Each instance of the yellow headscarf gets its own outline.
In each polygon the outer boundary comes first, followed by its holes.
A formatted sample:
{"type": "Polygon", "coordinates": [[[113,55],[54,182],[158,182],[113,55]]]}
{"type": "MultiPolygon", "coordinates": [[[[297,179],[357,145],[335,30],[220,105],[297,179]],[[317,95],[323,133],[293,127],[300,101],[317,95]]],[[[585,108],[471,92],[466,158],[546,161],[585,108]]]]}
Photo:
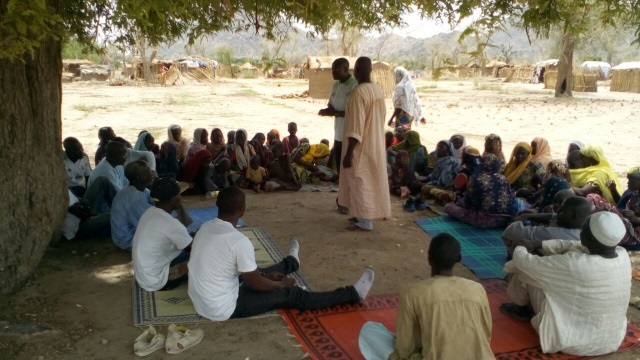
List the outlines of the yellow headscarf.
{"type": "Polygon", "coordinates": [[[512,184],[517,181],[524,171],[531,160],[531,153],[532,149],[530,145],[526,142],[519,142],[514,148],[511,154],[509,162],[505,170],[504,174],[510,184],[512,184]],[[516,150],[521,147],[528,151],[529,155],[523,162],[516,166],[515,161],[516,150]]]}
{"type": "Polygon", "coordinates": [[[329,147],[325,144],[321,143],[319,144],[314,144],[309,146],[309,150],[306,154],[302,156],[301,160],[308,162],[312,162],[316,159],[324,157],[329,156],[331,152],[329,147]]]}
{"type": "Polygon", "coordinates": [[[605,199],[612,204],[615,205],[616,203],[611,192],[606,184],[609,180],[613,180],[616,184],[617,188],[621,190],[621,187],[617,176],[612,170],[609,163],[606,159],[602,150],[599,146],[589,145],[582,149],[580,153],[585,156],[595,159],[599,163],[596,165],[590,166],[586,168],[569,170],[572,185],[576,187],[581,187],[590,182],[596,184],[605,199]]]}

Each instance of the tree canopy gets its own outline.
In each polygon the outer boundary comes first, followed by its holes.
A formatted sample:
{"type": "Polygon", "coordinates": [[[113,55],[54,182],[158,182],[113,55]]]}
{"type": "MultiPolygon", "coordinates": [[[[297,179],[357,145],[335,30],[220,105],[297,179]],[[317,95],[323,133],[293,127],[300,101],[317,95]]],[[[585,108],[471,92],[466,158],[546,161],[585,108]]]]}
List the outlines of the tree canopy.
{"type": "Polygon", "coordinates": [[[149,0],[145,1],[131,0],[67,0],[62,2],[50,0],[0,0],[1,19],[0,28],[1,49],[0,58],[19,58],[34,51],[45,38],[61,39],[74,38],[87,45],[103,42],[135,42],[136,36],[143,33],[150,45],[155,45],[184,35],[192,42],[202,36],[222,30],[254,31],[268,38],[273,38],[281,23],[299,22],[318,34],[328,32],[336,22],[363,29],[379,29],[386,26],[396,26],[402,23],[401,16],[409,10],[410,1],[402,0],[385,1],[381,0],[344,0],[335,2],[314,0],[289,0],[285,1],[269,0],[214,1],[208,0],[149,0]]]}

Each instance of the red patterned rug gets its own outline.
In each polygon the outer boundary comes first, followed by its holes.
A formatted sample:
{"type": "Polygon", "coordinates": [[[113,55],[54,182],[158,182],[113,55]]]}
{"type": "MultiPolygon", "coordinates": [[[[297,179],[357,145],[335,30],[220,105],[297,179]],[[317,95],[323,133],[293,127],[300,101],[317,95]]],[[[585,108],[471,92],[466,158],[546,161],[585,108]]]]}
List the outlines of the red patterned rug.
{"type": "MultiPolygon", "coordinates": [[[[363,324],[369,320],[384,324],[390,331],[395,331],[395,320],[397,309],[397,295],[370,296],[364,304],[336,307],[329,309],[313,311],[284,310],[280,311],[291,331],[312,359],[331,359],[342,360],[363,359],[358,346],[358,335],[363,324]]],[[[540,348],[538,335],[530,324],[516,320],[501,313],[498,309],[501,303],[509,302],[504,281],[495,279],[481,282],[487,291],[491,309],[493,326],[491,347],[497,360],[570,359],[581,359],[585,358],[560,353],[552,354],[544,354],[540,348]]],[[[618,351],[622,352],[640,348],[640,327],[630,324],[626,337],[618,351]]]]}

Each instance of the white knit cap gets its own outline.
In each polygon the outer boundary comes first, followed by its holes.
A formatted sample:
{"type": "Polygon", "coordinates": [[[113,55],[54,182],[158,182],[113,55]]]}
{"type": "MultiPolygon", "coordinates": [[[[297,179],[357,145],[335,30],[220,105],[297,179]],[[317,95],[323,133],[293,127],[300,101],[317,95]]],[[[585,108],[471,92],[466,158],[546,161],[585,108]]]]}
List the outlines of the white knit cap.
{"type": "Polygon", "coordinates": [[[603,211],[594,214],[590,216],[590,221],[589,223],[591,232],[598,242],[608,247],[613,247],[619,244],[625,235],[626,233],[626,228],[619,216],[610,212],[603,211]]]}

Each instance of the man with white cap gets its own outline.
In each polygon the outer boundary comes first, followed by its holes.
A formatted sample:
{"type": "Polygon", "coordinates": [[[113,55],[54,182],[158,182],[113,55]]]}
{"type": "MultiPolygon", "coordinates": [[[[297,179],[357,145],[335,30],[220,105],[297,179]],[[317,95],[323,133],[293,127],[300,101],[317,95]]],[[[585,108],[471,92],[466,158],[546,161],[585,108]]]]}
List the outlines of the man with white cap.
{"type": "Polygon", "coordinates": [[[583,228],[580,241],[564,240],[552,240],[529,242],[515,248],[512,260],[505,265],[504,271],[513,275],[507,292],[514,303],[502,304],[500,311],[523,320],[529,320],[539,334],[542,350],[546,353],[561,352],[583,356],[597,356],[617,351],[625,336],[627,325],[626,313],[630,297],[631,281],[631,267],[628,255],[624,248],[617,246],[626,233],[625,226],[617,215],[609,212],[600,212],[590,216],[583,228]]]}

